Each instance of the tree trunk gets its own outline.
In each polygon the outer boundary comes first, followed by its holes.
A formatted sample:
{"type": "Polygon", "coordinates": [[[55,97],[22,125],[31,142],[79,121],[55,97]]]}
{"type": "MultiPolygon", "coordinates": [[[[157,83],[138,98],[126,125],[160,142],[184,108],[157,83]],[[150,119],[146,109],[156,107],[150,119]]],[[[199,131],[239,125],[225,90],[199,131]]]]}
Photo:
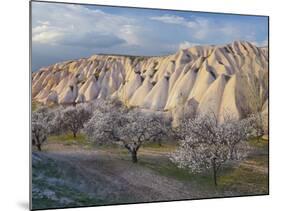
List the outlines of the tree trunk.
{"type": "Polygon", "coordinates": [[[217,186],[217,172],[215,160],[213,160],[213,175],[214,185],[217,186]]]}
{"type": "Polygon", "coordinates": [[[260,134],[257,138],[257,142],[261,142],[263,140],[262,136],[263,138],[263,133],[261,136],[260,134]]]}
{"type": "Polygon", "coordinates": [[[162,146],[162,141],[160,140],[158,140],[158,146],[162,147],[160,146],[162,146]]]}
{"type": "Polygon", "coordinates": [[[256,121],[258,121],[257,125],[258,123],[257,128],[257,132],[258,130],[257,136],[257,140],[258,142],[262,141],[262,137],[264,133],[263,126],[263,120],[261,115],[259,111],[258,116],[258,120],[256,121]]]}
{"type": "Polygon", "coordinates": [[[76,136],[76,132],[73,132],[73,137],[76,138],[77,134],[76,136]]]}
{"type": "Polygon", "coordinates": [[[38,151],[41,151],[41,145],[39,144],[37,145],[38,151]]]}
{"type": "Polygon", "coordinates": [[[137,163],[138,161],[137,156],[137,152],[134,148],[133,150],[131,150],[132,161],[133,163],[137,163]]]}

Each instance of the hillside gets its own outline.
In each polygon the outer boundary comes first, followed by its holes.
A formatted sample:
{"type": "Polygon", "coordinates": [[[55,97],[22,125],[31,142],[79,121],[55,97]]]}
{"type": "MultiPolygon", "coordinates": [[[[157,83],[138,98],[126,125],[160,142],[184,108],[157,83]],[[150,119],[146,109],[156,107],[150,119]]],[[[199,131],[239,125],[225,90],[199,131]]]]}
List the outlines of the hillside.
{"type": "Polygon", "coordinates": [[[87,102],[99,99],[119,99],[128,106],[139,107],[145,110],[166,112],[175,117],[181,116],[183,112],[203,114],[212,111],[221,119],[227,113],[238,118],[244,117],[245,111],[251,109],[248,101],[253,100],[250,96],[251,84],[255,84],[255,90],[259,90],[259,96],[265,112],[267,112],[268,84],[268,47],[259,48],[248,42],[242,41],[236,41],[230,44],[219,46],[198,46],[180,50],[174,54],[166,56],[153,57],[110,55],[94,55],[90,57],[76,60],[57,63],[40,69],[32,74],[32,101],[47,104],[70,104],[87,102]]]}

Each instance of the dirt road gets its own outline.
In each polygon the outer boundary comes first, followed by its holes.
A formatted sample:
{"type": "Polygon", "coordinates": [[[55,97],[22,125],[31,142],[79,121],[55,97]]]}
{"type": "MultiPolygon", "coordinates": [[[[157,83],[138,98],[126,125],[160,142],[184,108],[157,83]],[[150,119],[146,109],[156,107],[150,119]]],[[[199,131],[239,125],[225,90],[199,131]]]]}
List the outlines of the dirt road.
{"type": "MultiPolygon", "coordinates": [[[[54,162],[57,173],[54,179],[51,175],[44,175],[44,170],[36,177],[42,179],[46,180],[50,183],[55,180],[54,186],[57,187],[57,179],[64,182],[63,184],[75,190],[79,193],[87,194],[88,198],[93,198],[102,204],[129,203],[139,202],[158,201],[189,199],[201,197],[213,197],[214,193],[205,194],[197,190],[193,183],[188,181],[184,182],[169,177],[163,176],[156,172],[144,166],[139,163],[135,164],[130,161],[129,155],[123,155],[111,153],[101,150],[87,150],[76,148],[70,148],[66,150],[62,150],[45,152],[37,152],[33,153],[35,161],[33,171],[38,171],[36,168],[37,162],[54,162]]],[[[167,159],[166,155],[159,153],[153,153],[153,160],[167,159]]],[[[60,203],[59,196],[56,195],[56,191],[51,190],[48,183],[48,194],[53,191],[52,199],[56,199],[60,203]]],[[[75,201],[70,198],[64,196],[63,203],[67,202],[71,202],[75,201]]],[[[36,181],[34,188],[38,191],[44,192],[41,187],[36,187],[36,181]]],[[[49,197],[43,194],[36,198],[49,197]]],[[[148,152],[143,151],[143,155],[148,156],[148,152]]],[[[88,199],[87,204],[92,202],[88,199]]],[[[46,168],[50,168],[48,165],[46,168]]]]}
{"type": "Polygon", "coordinates": [[[217,189],[212,186],[208,188],[200,183],[194,181],[194,178],[181,180],[155,170],[157,166],[161,166],[172,165],[168,159],[167,152],[142,149],[139,154],[139,163],[132,163],[130,159],[130,155],[123,151],[119,151],[115,149],[89,149],[78,146],[65,146],[54,144],[56,145],[48,145],[45,152],[33,152],[33,201],[36,208],[75,206],[83,206],[111,204],[177,200],[199,198],[208,198],[215,197],[240,195],[232,191],[226,191],[221,189],[217,189]]]}

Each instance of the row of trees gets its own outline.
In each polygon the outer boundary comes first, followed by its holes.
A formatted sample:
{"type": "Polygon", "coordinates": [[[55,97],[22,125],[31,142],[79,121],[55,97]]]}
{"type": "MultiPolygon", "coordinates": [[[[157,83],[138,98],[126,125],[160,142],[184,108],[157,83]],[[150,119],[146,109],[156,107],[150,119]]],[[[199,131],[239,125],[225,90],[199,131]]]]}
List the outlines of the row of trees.
{"type": "Polygon", "coordinates": [[[116,144],[125,147],[131,155],[132,163],[138,162],[138,151],[144,142],[160,141],[169,137],[180,142],[178,150],[171,154],[170,159],[173,162],[180,168],[188,168],[195,172],[201,172],[207,170],[212,170],[214,183],[217,186],[217,175],[224,164],[229,163],[237,164],[241,160],[247,156],[249,149],[247,140],[255,134],[255,128],[253,126],[256,119],[252,117],[236,120],[230,116],[224,118],[223,124],[218,122],[215,114],[211,113],[208,115],[189,118],[183,118],[177,128],[173,128],[171,124],[171,120],[166,118],[162,114],[142,112],[140,109],[129,109],[123,106],[120,102],[97,101],[93,103],[66,107],[59,107],[55,109],[49,109],[45,107],[40,108],[33,113],[32,118],[32,143],[41,151],[41,144],[47,139],[47,135],[52,134],[60,134],[70,130],[75,138],[79,131],[84,132],[91,141],[97,142],[103,144],[116,144]]]}
{"type": "Polygon", "coordinates": [[[47,140],[47,135],[58,135],[70,131],[72,132],[74,139],[80,130],[85,133],[90,140],[98,143],[107,144],[117,144],[123,146],[131,153],[132,161],[137,163],[137,153],[139,149],[144,142],[155,141],[159,142],[170,134],[171,125],[169,120],[167,120],[160,114],[148,114],[136,109],[129,109],[125,107],[118,101],[113,101],[109,102],[100,100],[89,104],[80,104],[76,106],[60,107],[53,109],[49,109],[46,107],[42,107],[33,112],[32,117],[32,142],[40,151],[42,143],[47,140]]]}
{"type": "Polygon", "coordinates": [[[86,125],[84,130],[90,139],[103,144],[108,143],[114,143],[122,146],[126,148],[131,155],[132,159],[132,162],[136,163],[138,161],[137,154],[138,150],[144,142],[155,141],[159,141],[164,138],[169,134],[170,122],[166,121],[162,115],[152,114],[148,114],[144,113],[137,109],[129,110],[121,106],[116,108],[109,107],[108,109],[102,109],[94,108],[93,115],[89,122],[86,125]]]}
{"type": "Polygon", "coordinates": [[[82,104],[75,107],[71,106],[65,108],[63,107],[59,107],[54,109],[50,109],[46,107],[39,107],[36,111],[32,113],[32,144],[37,147],[40,152],[41,150],[41,146],[47,139],[47,135],[58,135],[63,133],[67,131],[71,131],[75,139],[78,132],[83,128],[85,123],[91,118],[92,113],[90,109],[87,105],[82,105],[82,104]]]}

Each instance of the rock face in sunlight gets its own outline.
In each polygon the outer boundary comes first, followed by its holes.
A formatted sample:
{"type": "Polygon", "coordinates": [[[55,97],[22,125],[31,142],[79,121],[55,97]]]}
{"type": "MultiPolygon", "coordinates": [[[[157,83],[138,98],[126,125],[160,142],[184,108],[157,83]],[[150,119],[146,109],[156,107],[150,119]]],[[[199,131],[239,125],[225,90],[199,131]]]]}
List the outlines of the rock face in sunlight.
{"type": "MultiPolygon", "coordinates": [[[[32,97],[34,101],[46,104],[69,104],[89,102],[100,98],[105,99],[119,99],[128,106],[139,107],[144,110],[168,112],[172,115],[181,116],[183,112],[191,108],[198,114],[203,114],[212,110],[220,120],[226,111],[237,118],[242,118],[247,99],[247,87],[253,78],[258,78],[258,84],[264,92],[268,92],[268,87],[263,86],[268,70],[268,47],[259,48],[248,42],[236,41],[230,44],[222,46],[198,46],[180,50],[174,54],[166,56],[143,57],[139,56],[105,55],[94,55],[89,58],[84,58],[77,60],[62,62],[45,67],[32,74],[32,97]],[[195,106],[186,106],[191,102],[195,106]],[[242,81],[243,77],[248,79],[242,81]]],[[[264,98],[264,107],[266,108],[268,102],[264,98]]]]}

